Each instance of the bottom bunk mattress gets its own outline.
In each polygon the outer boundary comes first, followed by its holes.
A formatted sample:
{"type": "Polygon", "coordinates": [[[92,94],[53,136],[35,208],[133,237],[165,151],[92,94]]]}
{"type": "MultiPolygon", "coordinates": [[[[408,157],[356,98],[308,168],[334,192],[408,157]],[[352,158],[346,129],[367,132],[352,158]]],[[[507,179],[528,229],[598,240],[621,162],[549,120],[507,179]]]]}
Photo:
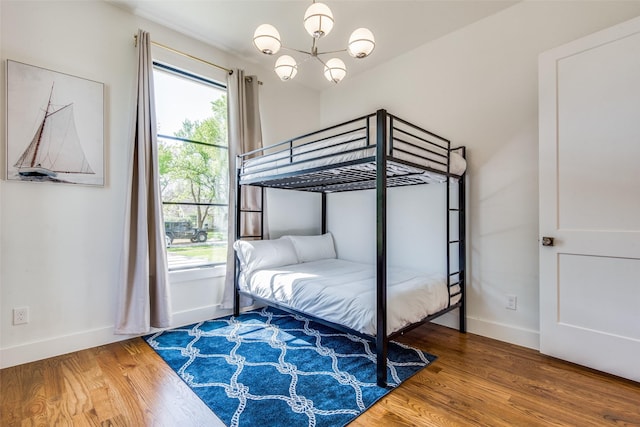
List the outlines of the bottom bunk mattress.
{"type": "MultiPolygon", "coordinates": [[[[247,274],[241,273],[239,285],[241,290],[266,300],[271,301],[321,319],[342,325],[368,335],[376,335],[376,290],[375,265],[354,262],[338,259],[324,259],[315,261],[257,270],[247,274]]],[[[447,308],[449,299],[445,278],[440,275],[427,274],[406,269],[389,267],[387,277],[387,334],[392,333],[435,313],[447,308]]],[[[459,295],[452,299],[451,304],[455,304],[460,299],[459,295]]],[[[454,294],[458,289],[451,289],[454,294]]]]}

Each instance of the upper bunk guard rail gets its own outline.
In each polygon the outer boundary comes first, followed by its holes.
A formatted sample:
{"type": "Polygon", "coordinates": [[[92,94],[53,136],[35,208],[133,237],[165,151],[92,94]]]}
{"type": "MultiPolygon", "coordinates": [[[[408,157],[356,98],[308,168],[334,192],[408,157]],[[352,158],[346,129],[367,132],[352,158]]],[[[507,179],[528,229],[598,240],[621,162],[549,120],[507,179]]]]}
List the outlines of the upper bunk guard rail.
{"type": "MultiPolygon", "coordinates": [[[[259,173],[276,171],[284,165],[278,164],[278,160],[286,160],[286,166],[295,166],[299,165],[304,169],[304,164],[308,164],[315,161],[324,160],[328,160],[335,157],[335,154],[321,154],[316,157],[303,157],[323,150],[338,147],[346,144],[350,142],[366,141],[365,137],[360,137],[355,139],[325,146],[294,154],[293,150],[304,146],[298,146],[272,153],[266,154],[259,159],[267,159],[263,162],[257,162],[251,165],[251,173],[259,173]],[[283,152],[291,152],[285,157],[276,157],[283,152]],[[302,160],[294,160],[294,157],[302,157],[302,160]],[[260,165],[268,165],[263,167],[260,165]]],[[[368,146],[363,146],[350,149],[341,150],[339,154],[350,154],[371,148],[368,146]]],[[[372,156],[368,156],[368,162],[375,158],[372,156]]]]}
{"type": "MultiPolygon", "coordinates": [[[[301,148],[333,138],[343,136],[359,131],[363,131],[367,129],[367,126],[362,126],[356,128],[310,141],[302,143],[296,145],[295,142],[301,140],[306,137],[298,137],[265,147],[259,148],[243,154],[239,155],[240,157],[247,158],[257,157],[254,155],[259,154],[259,157],[266,157],[264,158],[275,157],[281,160],[281,157],[277,157],[278,154],[288,152],[295,147],[296,148],[301,148]],[[277,148],[281,148],[278,151],[272,151],[277,148]]],[[[305,154],[311,152],[319,150],[326,147],[322,147],[312,150],[304,151],[305,154]]]]}
{"type": "MultiPolygon", "coordinates": [[[[375,117],[375,114],[369,114],[364,116],[363,116],[347,121],[325,128],[295,137],[294,138],[264,147],[253,150],[239,155],[240,158],[246,158],[255,157],[255,155],[260,153],[262,155],[270,150],[284,145],[293,146],[296,141],[304,141],[314,136],[328,132],[339,128],[343,128],[358,122],[367,121],[368,126],[368,121],[371,117],[375,117]]],[[[311,143],[319,141],[318,139],[307,142],[311,143]]]]}
{"type": "Polygon", "coordinates": [[[390,123],[389,154],[393,158],[394,152],[398,151],[408,153],[446,166],[450,159],[450,141],[434,133],[391,114],[388,114],[390,123]],[[402,146],[405,145],[409,148],[413,148],[415,151],[399,148],[398,145],[402,146]],[[398,137],[395,133],[401,133],[403,137],[398,137]]]}
{"type": "Polygon", "coordinates": [[[395,186],[421,184],[435,181],[442,182],[448,177],[459,178],[462,173],[451,170],[451,145],[450,141],[434,133],[381,110],[382,120],[372,119],[378,112],[360,117],[272,145],[247,152],[237,157],[240,184],[321,192],[349,191],[375,188],[376,159],[378,141],[383,141],[387,168],[388,186],[395,186]],[[377,128],[384,122],[385,139],[377,139],[377,128]],[[339,177],[348,177],[344,182],[339,177]]]}

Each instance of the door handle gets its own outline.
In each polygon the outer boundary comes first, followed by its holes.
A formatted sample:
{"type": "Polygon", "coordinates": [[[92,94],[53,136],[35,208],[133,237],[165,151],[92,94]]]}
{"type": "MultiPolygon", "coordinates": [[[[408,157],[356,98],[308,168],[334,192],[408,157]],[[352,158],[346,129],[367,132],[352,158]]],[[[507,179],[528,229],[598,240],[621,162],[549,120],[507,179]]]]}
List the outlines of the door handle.
{"type": "Polygon", "coordinates": [[[554,238],[552,237],[548,237],[544,236],[543,238],[542,236],[542,246],[554,246],[554,238]]]}

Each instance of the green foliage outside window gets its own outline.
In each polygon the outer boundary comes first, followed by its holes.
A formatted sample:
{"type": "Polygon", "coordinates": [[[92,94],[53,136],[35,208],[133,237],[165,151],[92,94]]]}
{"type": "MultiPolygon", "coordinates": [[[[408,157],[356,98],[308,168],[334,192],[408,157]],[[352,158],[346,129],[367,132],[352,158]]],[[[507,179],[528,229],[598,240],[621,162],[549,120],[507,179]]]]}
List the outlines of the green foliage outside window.
{"type": "MultiPolygon", "coordinates": [[[[227,100],[224,96],[211,103],[212,117],[199,121],[184,120],[181,129],[173,135],[191,142],[168,139],[162,139],[159,145],[159,169],[161,177],[161,189],[164,202],[226,203],[228,184],[228,167],[227,150],[219,147],[227,147],[227,100]]],[[[209,219],[211,227],[215,222],[212,206],[196,205],[195,210],[195,226],[199,229],[205,228],[209,219]]],[[[167,209],[170,216],[179,216],[177,205],[173,210],[167,209]]]]}

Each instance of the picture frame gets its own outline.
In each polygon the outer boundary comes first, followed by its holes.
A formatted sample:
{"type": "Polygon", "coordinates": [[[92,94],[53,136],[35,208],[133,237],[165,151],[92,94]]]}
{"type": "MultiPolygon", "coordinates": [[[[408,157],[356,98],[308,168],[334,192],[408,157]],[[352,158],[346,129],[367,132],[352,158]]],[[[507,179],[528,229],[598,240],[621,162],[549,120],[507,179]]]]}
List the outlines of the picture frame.
{"type": "Polygon", "coordinates": [[[6,68],[7,84],[6,89],[7,97],[6,180],[13,181],[44,182],[104,186],[105,181],[104,142],[104,84],[90,80],[7,59],[6,68]]]}

